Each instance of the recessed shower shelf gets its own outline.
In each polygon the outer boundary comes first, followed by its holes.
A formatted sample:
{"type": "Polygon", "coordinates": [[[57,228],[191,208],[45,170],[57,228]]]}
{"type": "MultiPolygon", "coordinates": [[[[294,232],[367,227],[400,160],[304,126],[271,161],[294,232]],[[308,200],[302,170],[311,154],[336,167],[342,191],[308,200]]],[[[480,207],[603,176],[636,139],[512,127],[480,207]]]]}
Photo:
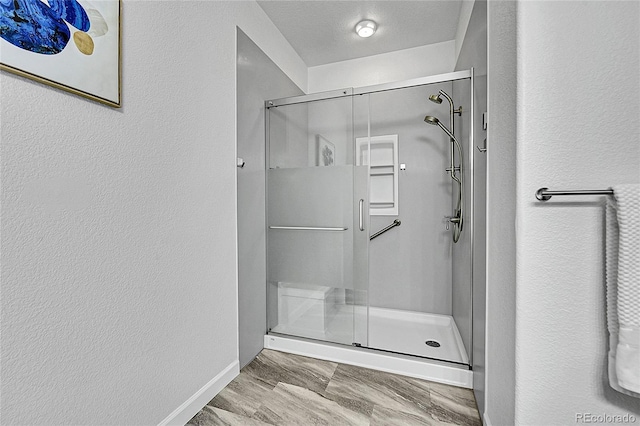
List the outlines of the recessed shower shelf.
{"type": "Polygon", "coordinates": [[[357,150],[358,154],[357,159],[357,165],[369,165],[370,183],[370,215],[398,215],[398,134],[394,135],[387,135],[356,138],[357,150]]]}

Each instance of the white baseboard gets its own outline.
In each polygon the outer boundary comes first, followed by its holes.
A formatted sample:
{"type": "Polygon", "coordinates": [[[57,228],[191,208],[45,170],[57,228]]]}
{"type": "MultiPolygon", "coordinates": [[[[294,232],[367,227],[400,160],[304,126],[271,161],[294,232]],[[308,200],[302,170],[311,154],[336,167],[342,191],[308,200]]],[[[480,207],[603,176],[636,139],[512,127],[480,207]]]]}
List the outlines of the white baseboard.
{"type": "Polygon", "coordinates": [[[492,426],[492,424],[487,414],[485,413],[483,413],[483,422],[484,426],[492,426]]]}
{"type": "Polygon", "coordinates": [[[159,426],[183,426],[226,386],[239,374],[239,361],[237,360],[230,364],[221,372],[212,379],[186,401],[177,408],[163,420],[159,424],[159,426]]]}
{"type": "Polygon", "coordinates": [[[433,361],[407,357],[376,351],[371,351],[364,348],[354,348],[342,345],[335,345],[306,341],[271,335],[265,335],[265,348],[336,362],[358,366],[451,385],[471,389],[473,388],[473,376],[472,371],[462,367],[447,365],[433,361]]]}

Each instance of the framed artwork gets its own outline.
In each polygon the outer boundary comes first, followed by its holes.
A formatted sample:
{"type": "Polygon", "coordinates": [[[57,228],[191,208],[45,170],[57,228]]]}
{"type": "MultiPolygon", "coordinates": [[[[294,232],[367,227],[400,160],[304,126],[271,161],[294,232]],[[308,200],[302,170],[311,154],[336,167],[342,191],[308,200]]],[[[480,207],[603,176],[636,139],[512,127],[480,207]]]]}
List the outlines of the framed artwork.
{"type": "Polygon", "coordinates": [[[116,107],[120,107],[120,44],[121,0],[0,0],[0,68],[31,79],[116,107]]]}
{"type": "Polygon", "coordinates": [[[318,166],[331,166],[335,165],[335,145],[321,135],[317,135],[317,148],[318,166]]]}

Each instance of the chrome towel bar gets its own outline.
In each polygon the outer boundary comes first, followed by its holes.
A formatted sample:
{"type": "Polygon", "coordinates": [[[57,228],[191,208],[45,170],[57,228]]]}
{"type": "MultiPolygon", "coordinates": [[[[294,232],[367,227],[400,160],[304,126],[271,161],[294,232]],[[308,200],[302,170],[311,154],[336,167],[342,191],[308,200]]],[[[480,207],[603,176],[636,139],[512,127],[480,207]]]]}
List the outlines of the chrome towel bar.
{"type": "Polygon", "coordinates": [[[613,189],[610,188],[605,190],[575,190],[553,191],[545,187],[538,189],[535,194],[536,199],[540,201],[548,201],[553,196],[578,195],[614,195],[613,189]]]}
{"type": "Polygon", "coordinates": [[[301,230],[324,231],[345,231],[349,229],[345,227],[315,227],[293,226],[269,226],[269,229],[293,230],[301,230]]]}
{"type": "Polygon", "coordinates": [[[377,232],[370,236],[370,240],[372,240],[377,237],[395,227],[401,225],[401,221],[397,219],[396,219],[389,225],[377,232]]]}

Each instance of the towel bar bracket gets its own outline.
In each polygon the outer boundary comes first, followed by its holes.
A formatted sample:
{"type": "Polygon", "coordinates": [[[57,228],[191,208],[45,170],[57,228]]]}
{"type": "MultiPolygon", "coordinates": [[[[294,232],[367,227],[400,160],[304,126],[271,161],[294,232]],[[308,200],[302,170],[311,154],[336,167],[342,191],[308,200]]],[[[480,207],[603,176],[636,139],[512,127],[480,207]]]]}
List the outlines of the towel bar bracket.
{"type": "Polygon", "coordinates": [[[550,198],[551,200],[551,195],[547,195],[543,193],[549,189],[547,187],[543,187],[538,189],[535,194],[537,200],[542,201],[548,201],[550,198]]]}

